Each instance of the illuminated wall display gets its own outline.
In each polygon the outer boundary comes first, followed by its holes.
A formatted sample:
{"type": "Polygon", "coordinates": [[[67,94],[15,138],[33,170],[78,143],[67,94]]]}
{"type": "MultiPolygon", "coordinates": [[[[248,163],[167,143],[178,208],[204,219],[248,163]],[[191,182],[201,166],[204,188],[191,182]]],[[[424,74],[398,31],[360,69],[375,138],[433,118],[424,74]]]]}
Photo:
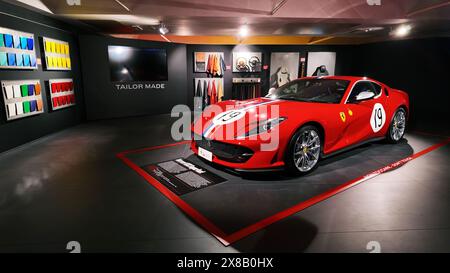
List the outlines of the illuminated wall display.
{"type": "Polygon", "coordinates": [[[21,80],[19,81],[2,81],[1,84],[4,101],[6,116],[8,121],[25,117],[40,114],[44,112],[40,80],[21,80]]]}
{"type": "Polygon", "coordinates": [[[36,55],[35,50],[35,44],[34,35],[30,33],[18,31],[6,28],[0,28],[0,69],[37,69],[36,55]]]}
{"type": "Polygon", "coordinates": [[[49,79],[49,91],[51,100],[52,110],[57,110],[73,106],[76,104],[73,80],[71,79],[49,79]]]}
{"type": "Polygon", "coordinates": [[[69,43],[64,41],[43,37],[43,43],[45,56],[46,70],[71,70],[71,65],[72,67],[70,56],[70,52],[69,43]]]}

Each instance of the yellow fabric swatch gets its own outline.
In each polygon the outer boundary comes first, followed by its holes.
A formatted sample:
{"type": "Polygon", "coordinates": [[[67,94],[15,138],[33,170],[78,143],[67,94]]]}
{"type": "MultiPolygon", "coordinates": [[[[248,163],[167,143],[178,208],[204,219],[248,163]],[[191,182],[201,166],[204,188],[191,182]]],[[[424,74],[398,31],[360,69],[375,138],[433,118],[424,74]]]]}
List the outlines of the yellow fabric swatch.
{"type": "Polygon", "coordinates": [[[61,57],[57,57],[57,67],[62,67],[62,59],[61,61],[62,58],[61,57]]]}
{"type": "Polygon", "coordinates": [[[50,42],[51,44],[51,48],[50,52],[55,53],[56,51],[56,46],[55,42],[50,42]]]}
{"type": "Polygon", "coordinates": [[[66,68],[66,58],[61,58],[61,64],[63,68],[66,68]]]}
{"type": "Polygon", "coordinates": [[[49,68],[53,67],[53,57],[49,56],[47,56],[47,65],[49,68]]]}
{"type": "Polygon", "coordinates": [[[70,58],[66,58],[66,62],[67,68],[71,68],[71,62],[70,58]]]}

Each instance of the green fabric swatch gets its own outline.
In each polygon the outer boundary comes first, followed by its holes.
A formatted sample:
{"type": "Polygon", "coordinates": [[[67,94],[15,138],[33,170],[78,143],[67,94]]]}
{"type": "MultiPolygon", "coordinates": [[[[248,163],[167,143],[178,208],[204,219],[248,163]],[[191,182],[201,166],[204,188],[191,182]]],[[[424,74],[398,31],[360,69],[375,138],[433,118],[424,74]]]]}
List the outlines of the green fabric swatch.
{"type": "Polygon", "coordinates": [[[28,85],[21,85],[21,91],[22,97],[24,97],[28,96],[28,85]]]}
{"type": "Polygon", "coordinates": [[[5,46],[4,42],[4,38],[3,34],[0,33],[0,47],[4,47],[5,46]]]}
{"type": "Polygon", "coordinates": [[[29,101],[25,101],[24,103],[23,101],[23,107],[24,113],[29,113],[30,111],[30,103],[29,101]]]}

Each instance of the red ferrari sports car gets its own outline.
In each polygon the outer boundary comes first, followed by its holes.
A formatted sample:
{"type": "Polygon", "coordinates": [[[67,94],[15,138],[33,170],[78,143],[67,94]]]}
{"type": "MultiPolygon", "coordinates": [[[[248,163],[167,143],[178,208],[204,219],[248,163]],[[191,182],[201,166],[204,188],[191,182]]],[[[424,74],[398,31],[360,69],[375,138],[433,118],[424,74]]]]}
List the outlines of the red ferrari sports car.
{"type": "Polygon", "coordinates": [[[391,88],[382,83],[365,77],[330,76],[328,77],[310,77],[294,80],[276,89],[272,89],[266,97],[242,101],[228,100],[207,107],[192,125],[192,138],[191,148],[194,153],[207,160],[234,169],[244,171],[256,171],[284,168],[295,174],[304,174],[314,169],[320,159],[367,142],[386,138],[391,144],[400,141],[404,134],[409,110],[409,97],[405,92],[391,88]]]}

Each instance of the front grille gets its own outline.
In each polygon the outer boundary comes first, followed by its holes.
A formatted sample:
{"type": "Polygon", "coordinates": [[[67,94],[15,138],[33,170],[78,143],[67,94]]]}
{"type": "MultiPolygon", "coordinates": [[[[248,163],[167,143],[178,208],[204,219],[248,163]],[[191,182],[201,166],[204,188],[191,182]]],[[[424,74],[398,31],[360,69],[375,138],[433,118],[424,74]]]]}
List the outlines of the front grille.
{"type": "Polygon", "coordinates": [[[246,162],[253,154],[253,151],[250,149],[242,146],[230,144],[213,140],[206,139],[197,135],[195,142],[197,146],[207,150],[213,153],[217,157],[222,160],[231,162],[240,163],[246,162]]]}

